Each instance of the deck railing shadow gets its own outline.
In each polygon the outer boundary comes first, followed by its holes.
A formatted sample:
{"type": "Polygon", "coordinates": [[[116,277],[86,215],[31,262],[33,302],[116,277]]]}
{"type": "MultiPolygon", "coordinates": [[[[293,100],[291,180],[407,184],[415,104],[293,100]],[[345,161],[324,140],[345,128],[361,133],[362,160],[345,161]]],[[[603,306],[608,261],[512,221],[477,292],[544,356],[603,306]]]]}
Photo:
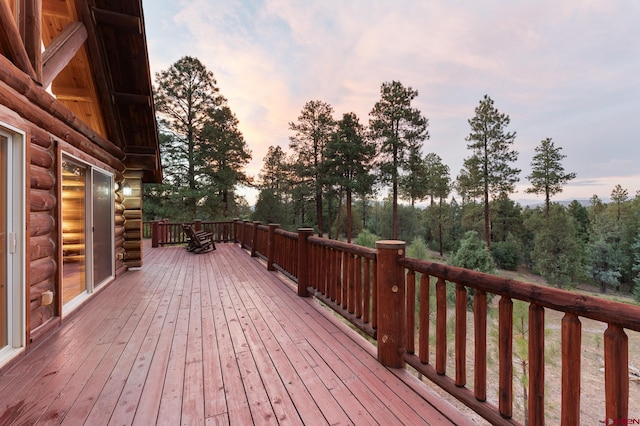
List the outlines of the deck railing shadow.
{"type": "Polygon", "coordinates": [[[514,396],[513,347],[513,302],[518,299],[528,305],[528,425],[545,424],[545,308],[563,314],[561,325],[561,424],[580,425],[580,397],[582,330],[581,317],[607,324],[603,334],[605,370],[603,396],[607,419],[627,419],[629,410],[628,339],[625,330],[640,331],[640,307],[548,287],[530,284],[433,262],[405,258],[405,243],[400,241],[377,241],[376,250],[315,236],[312,229],[304,228],[291,232],[280,229],[277,224],[264,225],[257,222],[235,220],[225,242],[231,237],[253,256],[263,258],[269,270],[278,270],[296,283],[298,295],[317,297],[377,342],[378,359],[384,366],[403,369],[407,364],[493,424],[519,424],[513,417],[514,396]],[[488,297],[498,297],[498,386],[497,405],[487,399],[487,335],[488,297]],[[473,312],[473,387],[467,383],[467,312],[471,293],[473,312]],[[454,342],[447,342],[447,315],[453,315],[455,324],[454,342]],[[447,343],[454,345],[454,372],[447,371],[447,343]],[[454,286],[455,304],[447,301],[447,286],[454,286]],[[435,282],[435,313],[430,307],[430,298],[435,282]],[[430,335],[435,333],[435,348],[431,348],[430,335]],[[430,322],[435,322],[435,331],[430,330],[430,322]],[[430,360],[430,352],[435,352],[435,360],[430,360]]]}

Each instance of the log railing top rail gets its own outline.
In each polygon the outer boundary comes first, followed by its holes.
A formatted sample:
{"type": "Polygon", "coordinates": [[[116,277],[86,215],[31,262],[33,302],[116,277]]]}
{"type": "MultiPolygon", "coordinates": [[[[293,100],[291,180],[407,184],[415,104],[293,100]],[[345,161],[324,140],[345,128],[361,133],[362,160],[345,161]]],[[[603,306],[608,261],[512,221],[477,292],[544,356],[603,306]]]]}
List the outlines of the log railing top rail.
{"type": "Polygon", "coordinates": [[[506,278],[438,263],[407,258],[403,258],[399,261],[402,266],[415,271],[437,277],[485,292],[535,304],[542,307],[619,326],[623,328],[640,332],[640,306],[611,301],[587,295],[579,294],[565,290],[537,285],[506,278]]]}

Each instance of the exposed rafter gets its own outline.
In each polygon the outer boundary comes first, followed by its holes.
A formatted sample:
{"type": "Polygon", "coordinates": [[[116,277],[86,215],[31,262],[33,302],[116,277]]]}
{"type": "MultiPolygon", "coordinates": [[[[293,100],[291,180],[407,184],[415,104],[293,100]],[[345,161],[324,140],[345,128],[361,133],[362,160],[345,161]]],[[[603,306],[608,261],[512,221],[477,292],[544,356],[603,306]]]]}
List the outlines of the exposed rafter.
{"type": "Polygon", "coordinates": [[[42,44],[42,0],[21,0],[21,6],[18,17],[19,29],[23,39],[25,48],[31,64],[35,72],[37,81],[42,81],[42,54],[41,50],[42,44]]]}
{"type": "Polygon", "coordinates": [[[137,32],[138,34],[142,34],[142,27],[141,18],[125,14],[109,11],[93,7],[91,11],[96,23],[102,25],[106,25],[116,27],[127,30],[137,32]]]}

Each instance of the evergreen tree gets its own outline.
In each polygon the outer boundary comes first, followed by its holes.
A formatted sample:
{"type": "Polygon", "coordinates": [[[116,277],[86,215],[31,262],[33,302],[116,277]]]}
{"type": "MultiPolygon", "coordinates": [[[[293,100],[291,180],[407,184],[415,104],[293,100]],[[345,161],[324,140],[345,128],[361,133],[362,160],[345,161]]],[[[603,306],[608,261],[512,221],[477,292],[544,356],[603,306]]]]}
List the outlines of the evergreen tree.
{"type": "Polygon", "coordinates": [[[378,141],[378,164],[382,183],[391,183],[392,190],[391,194],[393,210],[392,220],[393,226],[393,233],[392,238],[397,239],[399,234],[398,209],[398,195],[400,179],[408,166],[409,154],[420,150],[420,146],[429,136],[427,128],[428,121],[417,108],[411,106],[411,102],[418,96],[418,92],[409,87],[405,87],[398,81],[384,82],[381,87],[381,98],[374,106],[370,114],[370,122],[369,127],[373,140],[378,141]]]}
{"type": "Polygon", "coordinates": [[[576,173],[565,173],[561,161],[567,156],[560,154],[561,147],[555,147],[550,137],[540,142],[540,145],[535,148],[536,153],[533,158],[531,165],[532,169],[531,173],[527,178],[533,186],[524,192],[535,194],[545,194],[545,211],[548,218],[549,215],[550,197],[561,192],[564,184],[576,177],[576,173]]]}
{"type": "Polygon", "coordinates": [[[270,146],[266,155],[263,159],[263,166],[258,176],[258,187],[263,190],[267,189],[272,190],[274,194],[280,197],[284,197],[290,186],[292,167],[286,154],[280,146],[270,146]]]}
{"type": "Polygon", "coordinates": [[[323,188],[325,183],[320,172],[325,156],[326,145],[335,127],[335,122],[332,116],[333,108],[327,103],[317,100],[306,102],[297,121],[289,123],[289,129],[295,133],[290,138],[290,146],[297,154],[297,172],[299,177],[306,181],[309,186],[313,188],[315,200],[316,221],[318,228],[318,233],[321,237],[324,231],[323,212],[323,188]]]}
{"type": "Polygon", "coordinates": [[[543,214],[538,208],[528,219],[525,226],[531,231],[534,237],[534,246],[531,256],[535,270],[547,280],[550,284],[555,285],[559,288],[571,283],[578,274],[581,263],[581,257],[572,218],[567,213],[563,206],[556,204],[551,204],[550,215],[546,218],[546,209],[543,214]]]}
{"type": "Polygon", "coordinates": [[[619,288],[623,265],[627,262],[622,246],[623,236],[623,228],[620,222],[612,218],[602,214],[597,221],[593,223],[588,250],[589,256],[588,263],[589,269],[594,280],[600,284],[600,291],[605,294],[610,285],[619,288]]]}
{"type": "Polygon", "coordinates": [[[510,163],[517,161],[518,152],[510,148],[514,144],[516,133],[507,132],[506,128],[511,123],[508,115],[501,113],[495,108],[494,101],[486,94],[475,110],[475,117],[469,120],[471,132],[466,139],[468,143],[467,148],[472,151],[472,155],[464,161],[463,169],[459,178],[463,181],[458,184],[463,187],[466,194],[474,198],[479,196],[483,197],[484,209],[484,231],[487,248],[491,248],[490,196],[513,193],[515,184],[519,179],[520,169],[511,167],[510,163]]]}
{"type": "Polygon", "coordinates": [[[618,183],[614,188],[611,193],[611,200],[615,203],[616,211],[616,220],[620,221],[621,215],[622,206],[628,198],[628,191],[622,188],[618,183]]]}
{"type": "Polygon", "coordinates": [[[415,202],[424,199],[428,194],[428,181],[429,179],[426,161],[421,156],[421,145],[414,144],[410,147],[405,169],[407,173],[400,177],[399,186],[399,192],[402,198],[409,199],[412,207],[415,207],[415,202]]]}
{"type": "Polygon", "coordinates": [[[238,127],[238,121],[219,92],[215,78],[198,59],[186,56],[180,59],[167,70],[157,73],[154,93],[159,120],[161,148],[165,186],[149,188],[146,192],[148,204],[163,203],[158,209],[174,220],[184,220],[203,219],[230,216],[232,207],[242,207],[235,196],[235,188],[241,184],[250,184],[250,179],[242,170],[252,156],[238,127]]]}
{"type": "Polygon", "coordinates": [[[338,121],[336,130],[327,144],[325,161],[322,168],[329,183],[337,185],[346,193],[346,231],[347,241],[351,243],[353,226],[352,219],[352,196],[354,192],[364,192],[370,181],[369,176],[369,170],[375,154],[375,145],[367,140],[364,127],[360,123],[355,113],[345,113],[342,119],[338,121]]]}
{"type": "Polygon", "coordinates": [[[227,218],[231,217],[231,205],[235,205],[235,188],[240,184],[250,185],[252,181],[242,170],[251,159],[251,153],[243,136],[238,127],[238,121],[236,117],[226,105],[222,107],[209,111],[209,116],[202,130],[202,145],[204,152],[203,156],[206,166],[205,170],[209,175],[214,189],[218,196],[216,201],[220,202],[222,206],[223,217],[227,218]]]}

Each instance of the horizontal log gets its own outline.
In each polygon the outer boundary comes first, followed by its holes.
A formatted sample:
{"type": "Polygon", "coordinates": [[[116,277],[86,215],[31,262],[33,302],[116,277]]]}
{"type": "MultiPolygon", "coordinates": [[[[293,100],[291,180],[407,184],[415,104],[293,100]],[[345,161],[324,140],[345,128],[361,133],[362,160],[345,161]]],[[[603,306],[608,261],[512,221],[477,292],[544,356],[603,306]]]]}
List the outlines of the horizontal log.
{"type": "Polygon", "coordinates": [[[36,145],[43,148],[50,148],[53,144],[53,139],[51,135],[43,129],[34,126],[30,128],[29,127],[28,131],[31,136],[31,140],[32,146],[36,145]]]}
{"type": "Polygon", "coordinates": [[[39,212],[52,211],[56,206],[57,201],[55,195],[52,191],[37,189],[32,189],[30,192],[30,205],[31,211],[35,212],[39,212]]]}
{"type": "Polygon", "coordinates": [[[118,215],[125,217],[124,215],[125,209],[123,204],[116,201],[114,209],[115,209],[115,214],[118,215]]]}
{"type": "Polygon", "coordinates": [[[124,215],[124,216],[127,220],[142,219],[142,210],[125,210],[124,215]]]}
{"type": "Polygon", "coordinates": [[[600,298],[577,294],[569,291],[522,282],[479,272],[428,261],[424,261],[408,258],[399,259],[400,266],[416,271],[474,288],[490,293],[528,302],[560,312],[570,313],[579,316],[615,325],[635,331],[640,331],[640,306],[605,300],[600,298]]]}
{"type": "Polygon", "coordinates": [[[29,239],[30,241],[30,257],[31,261],[38,260],[47,257],[54,257],[57,255],[56,250],[56,245],[50,235],[45,235],[43,236],[33,237],[29,239]]]}
{"type": "Polygon", "coordinates": [[[40,236],[47,235],[51,233],[55,230],[55,220],[50,212],[31,212],[30,217],[29,223],[30,227],[30,234],[31,238],[40,236]]]}
{"type": "Polygon", "coordinates": [[[55,180],[52,174],[49,169],[45,169],[39,166],[31,165],[30,170],[30,186],[32,189],[49,190],[53,189],[55,185],[55,180]]]}
{"type": "Polygon", "coordinates": [[[141,251],[142,245],[141,241],[138,240],[130,241],[125,240],[123,245],[124,249],[128,252],[133,251],[141,251]]]}
{"type": "Polygon", "coordinates": [[[124,235],[125,240],[130,241],[140,241],[142,238],[142,232],[138,230],[139,231],[127,231],[124,235]]]}
{"type": "Polygon", "coordinates": [[[54,280],[48,279],[29,287],[29,301],[39,301],[43,293],[47,291],[51,291],[55,293],[55,287],[54,280]]]}
{"type": "Polygon", "coordinates": [[[36,144],[31,144],[31,156],[30,161],[32,165],[41,167],[45,169],[52,169],[54,160],[53,159],[53,155],[49,149],[40,146],[36,144]]]}
{"type": "Polygon", "coordinates": [[[123,203],[124,205],[127,210],[138,210],[140,209],[142,205],[142,201],[141,197],[140,197],[129,196],[124,199],[123,203]]]}
{"type": "MultiPolygon", "coordinates": [[[[46,306],[40,306],[39,301],[38,303],[32,302],[31,305],[30,328],[33,330],[47,323],[50,319],[54,318],[54,309],[53,311],[54,304],[46,306]]],[[[32,338],[36,339],[36,338],[32,333],[32,338]]]]}
{"type": "Polygon", "coordinates": [[[137,219],[130,219],[132,220],[127,220],[125,224],[125,228],[127,231],[130,230],[136,230],[141,229],[142,223],[142,221],[137,219]]]}
{"type": "Polygon", "coordinates": [[[126,220],[123,215],[119,215],[115,217],[115,225],[118,226],[124,226],[126,222],[126,220]]]}
{"type": "MultiPolygon", "coordinates": [[[[312,236],[308,238],[309,243],[317,245],[331,248],[348,253],[363,257],[365,258],[374,259],[376,258],[376,251],[372,249],[343,242],[315,236],[312,236]]],[[[276,229],[276,234],[278,231],[276,229]]]]}
{"type": "Polygon", "coordinates": [[[30,262],[30,269],[31,273],[30,278],[30,285],[36,284],[48,279],[52,279],[52,278],[57,270],[57,265],[55,261],[50,257],[40,259],[30,262]]]}

